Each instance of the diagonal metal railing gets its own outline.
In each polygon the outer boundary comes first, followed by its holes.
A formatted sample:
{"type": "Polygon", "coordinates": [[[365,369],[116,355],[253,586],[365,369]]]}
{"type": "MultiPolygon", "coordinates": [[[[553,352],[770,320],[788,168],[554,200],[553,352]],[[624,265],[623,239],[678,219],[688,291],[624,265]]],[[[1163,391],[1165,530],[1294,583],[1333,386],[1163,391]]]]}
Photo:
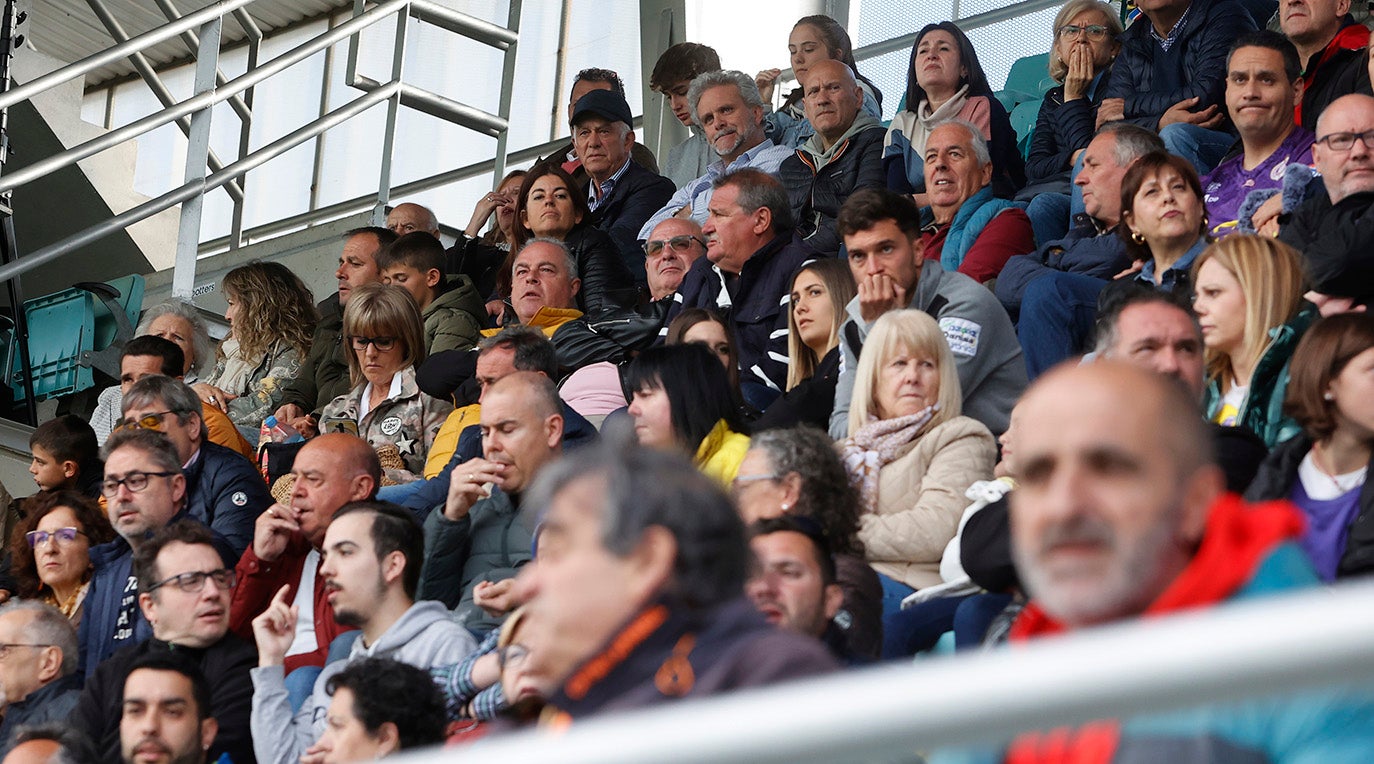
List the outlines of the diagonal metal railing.
{"type": "Polygon", "coordinates": [[[168,18],[168,23],[131,38],[103,7],[102,0],[88,0],[118,44],[0,94],[1,110],[121,59],[130,58],[163,104],[163,108],[95,138],[0,177],[0,195],[172,122],[181,126],[188,139],[184,184],[133,208],[0,267],[1,283],[179,204],[181,213],[173,281],[173,294],[189,298],[194,284],[203,197],[207,191],[225,187],[236,205],[231,248],[241,241],[243,195],[240,182],[247,172],[381,103],[388,105],[379,187],[373,216],[380,218],[391,192],[391,161],[399,107],[406,106],[497,139],[495,174],[501,174],[505,160],[516,49],[522,5],[521,0],[510,1],[506,28],[425,0],[386,0],[366,9],[363,0],[355,0],[354,16],[266,62],[256,61],[260,34],[245,9],[256,0],[226,0],[182,16],[170,0],[155,0],[168,18]],[[253,87],[347,38],[350,42],[347,84],[364,92],[358,98],[255,150],[247,151],[253,87]],[[412,18],[498,49],[504,53],[502,95],[496,115],[406,83],[403,79],[408,20],[412,18]],[[193,95],[183,100],[174,100],[142,57],[146,49],[176,37],[195,49],[196,69],[193,95]],[[360,32],[390,18],[397,18],[390,79],[382,83],[359,75],[356,70],[360,32]],[[210,127],[213,106],[227,101],[242,121],[238,157],[226,165],[210,153],[210,127]],[[247,72],[230,80],[218,69],[223,20],[231,13],[250,38],[250,57],[247,72]]]}

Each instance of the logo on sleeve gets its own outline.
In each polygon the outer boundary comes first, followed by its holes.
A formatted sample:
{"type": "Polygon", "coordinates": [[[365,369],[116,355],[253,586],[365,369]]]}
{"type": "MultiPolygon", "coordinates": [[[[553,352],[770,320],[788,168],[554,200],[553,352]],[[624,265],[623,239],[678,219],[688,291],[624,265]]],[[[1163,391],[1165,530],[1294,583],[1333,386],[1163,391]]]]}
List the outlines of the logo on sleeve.
{"type": "Polygon", "coordinates": [[[242,507],[246,505],[248,500],[246,493],[242,491],[238,491],[233,493],[230,499],[235,506],[242,507]]]}
{"type": "Polygon", "coordinates": [[[939,319],[939,325],[950,347],[952,353],[957,356],[972,357],[977,353],[981,331],[981,325],[975,322],[960,318],[946,317],[939,319]]]}

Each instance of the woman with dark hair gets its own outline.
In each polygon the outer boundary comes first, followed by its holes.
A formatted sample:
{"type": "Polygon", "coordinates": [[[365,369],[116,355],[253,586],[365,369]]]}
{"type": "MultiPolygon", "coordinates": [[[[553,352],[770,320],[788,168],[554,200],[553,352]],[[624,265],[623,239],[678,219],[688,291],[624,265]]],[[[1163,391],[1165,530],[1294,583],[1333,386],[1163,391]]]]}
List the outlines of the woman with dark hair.
{"type": "Polygon", "coordinates": [[[201,400],[223,411],[252,441],[262,420],[280,405],[286,384],[294,380],[310,350],[314,327],[319,317],[312,294],[299,277],[283,265],[275,262],[252,262],[229,271],[221,282],[227,305],[225,316],[230,325],[230,334],[221,345],[218,360],[209,379],[193,386],[201,400]]]}
{"type": "Polygon", "coordinates": [[[823,429],[828,428],[840,369],[840,328],[847,316],[846,307],[856,294],[853,276],[846,259],[820,258],[802,266],[792,280],[788,321],[788,371],[786,391],[770,405],[754,424],[755,431],[806,423],[823,429]]]}
{"type": "Polygon", "coordinates": [[[1270,450],[1299,432],[1298,424],[1283,414],[1283,405],[1290,372],[1290,360],[1296,344],[1316,316],[1316,309],[1303,301],[1304,285],[1301,254],[1279,240],[1256,235],[1234,234],[1205,249],[1193,266],[1194,306],[1202,331],[1206,353],[1207,386],[1204,392],[1205,413],[1209,420],[1224,426],[1245,426],[1261,438],[1270,450]]]}
{"type": "Polygon", "coordinates": [[[577,297],[578,305],[583,312],[593,317],[618,308],[632,309],[637,301],[638,294],[633,277],[612,240],[607,235],[590,224],[591,215],[586,196],[571,175],[555,164],[544,164],[534,168],[526,175],[515,204],[514,238],[510,253],[496,280],[501,299],[509,299],[511,292],[511,272],[515,256],[528,241],[535,238],[553,238],[564,242],[572,253],[577,265],[576,277],[582,281],[577,297]]]}
{"type": "Polygon", "coordinates": [[[1189,271],[1197,257],[1210,242],[1203,190],[1197,173],[1188,161],[1170,154],[1156,152],[1145,155],[1134,162],[1123,177],[1121,186],[1122,210],[1118,233],[1124,240],[1127,253],[1141,266],[1138,279],[1175,292],[1187,292],[1191,283],[1189,271]]]}
{"type": "Polygon", "coordinates": [[[837,581],[845,596],[834,623],[845,636],[850,653],[876,660],[882,644],[882,587],[877,575],[864,559],[864,546],[859,537],[860,501],[829,435],[822,429],[801,426],[764,432],[754,436],[731,488],[745,525],[786,515],[815,522],[827,540],[835,558],[837,581]]]}
{"type": "Polygon", "coordinates": [[[400,287],[375,283],[354,289],[346,305],[343,318],[343,340],[351,350],[347,357],[353,388],[324,407],[320,420],[320,432],[349,432],[365,439],[381,456],[386,478],[393,483],[407,483],[421,479],[430,447],[453,406],[451,402],[431,397],[420,390],[415,380],[415,369],[425,358],[424,330],[418,307],[410,294],[400,287]]]}
{"type": "Polygon", "coordinates": [[[89,552],[92,547],[113,540],[115,534],[106,516],[95,500],[74,491],[41,492],[27,504],[28,516],[15,532],[10,544],[11,569],[17,584],[16,597],[23,599],[37,598],[59,609],[76,628],[81,620],[85,595],[93,573],[89,552]]]}
{"type": "Polygon", "coordinates": [[[1374,489],[1368,481],[1369,464],[1374,460],[1374,316],[1361,312],[1328,317],[1312,325],[1293,353],[1285,409],[1303,428],[1301,433],[1276,447],[1260,468],[1245,497],[1248,501],[1290,500],[1304,513],[1308,524],[1300,542],[1323,581],[1374,571],[1374,489]]]}
{"type": "MultiPolygon", "coordinates": [[[[802,18],[795,24],[788,41],[789,58],[793,75],[799,86],[791,91],[777,110],[769,113],[766,118],[769,135],[775,143],[793,148],[799,147],[815,133],[805,115],[802,104],[804,89],[803,80],[810,64],[824,60],[838,60],[849,67],[863,92],[862,111],[877,120],[881,119],[882,94],[875,84],[858,71],[852,50],[853,46],[847,31],[835,19],[825,15],[811,15],[802,18]]],[[[770,107],[776,83],[782,70],[775,68],[760,71],[755,78],[762,100],[770,107]]]]}
{"type": "MultiPolygon", "coordinates": [[[[495,294],[499,268],[506,260],[514,240],[516,224],[515,204],[527,172],[521,168],[509,172],[503,177],[495,190],[484,195],[475,207],[467,227],[447,253],[446,273],[468,275],[480,293],[484,298],[495,294]],[[489,219],[493,223],[484,234],[480,231],[489,219]]],[[[499,300],[488,306],[489,311],[501,312],[499,300]]]]}
{"type": "Polygon", "coordinates": [[[888,173],[888,188],[897,192],[913,194],[919,206],[927,206],[924,178],[924,154],[926,141],[932,128],[945,119],[960,118],[978,126],[988,143],[994,169],[993,188],[1002,195],[1008,195],[1025,185],[1024,162],[1016,145],[1016,136],[1005,109],[994,96],[970,40],[953,22],[946,21],[928,25],[919,32],[911,52],[904,108],[893,117],[885,143],[884,158],[888,173]]]}
{"type": "Polygon", "coordinates": [[[659,450],[679,452],[691,457],[702,472],[729,488],[750,443],[739,411],[740,407],[723,366],[714,352],[699,343],[690,343],[650,348],[635,358],[626,369],[624,383],[636,435],[641,445],[659,450]]]}
{"type": "Polygon", "coordinates": [[[690,308],[681,312],[669,323],[664,341],[666,345],[676,345],[686,343],[697,343],[709,348],[719,360],[725,369],[736,400],[740,402],[742,419],[747,422],[753,421],[759,414],[744,398],[740,385],[739,348],[734,330],[718,313],[702,308],[690,308]]]}

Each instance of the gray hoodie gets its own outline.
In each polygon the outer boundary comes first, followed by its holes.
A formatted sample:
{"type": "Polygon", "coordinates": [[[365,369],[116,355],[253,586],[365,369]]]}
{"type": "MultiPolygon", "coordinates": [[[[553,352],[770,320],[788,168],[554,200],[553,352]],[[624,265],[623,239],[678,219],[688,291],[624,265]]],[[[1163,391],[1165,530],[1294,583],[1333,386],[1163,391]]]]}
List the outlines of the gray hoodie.
{"type": "MultiPolygon", "coordinates": [[[[1005,310],[990,290],[958,272],[944,272],[938,260],[926,260],[908,308],[924,311],[936,319],[950,347],[956,364],[963,398],[963,414],[981,422],[996,436],[1007,430],[1011,409],[1027,385],[1027,375],[1017,335],[1005,310]]],[[[848,316],[840,331],[841,367],[830,425],[830,435],[838,440],[849,436],[849,412],[860,349],[851,346],[851,335],[856,332],[862,343],[872,326],[861,318],[859,298],[855,296],[846,307],[848,316]]]]}
{"type": "Polygon", "coordinates": [[[367,657],[386,657],[425,669],[457,663],[476,649],[476,642],[470,633],[451,619],[449,612],[440,602],[422,601],[414,604],[370,646],[363,645],[363,638],[355,639],[347,659],[326,665],[315,681],[313,691],[293,718],[284,681],[283,666],[259,667],[251,670],[254,692],[252,702],[251,729],[258,764],[297,764],[299,758],[323,733],[330,697],[325,689],[328,679],[352,661],[367,657]]]}

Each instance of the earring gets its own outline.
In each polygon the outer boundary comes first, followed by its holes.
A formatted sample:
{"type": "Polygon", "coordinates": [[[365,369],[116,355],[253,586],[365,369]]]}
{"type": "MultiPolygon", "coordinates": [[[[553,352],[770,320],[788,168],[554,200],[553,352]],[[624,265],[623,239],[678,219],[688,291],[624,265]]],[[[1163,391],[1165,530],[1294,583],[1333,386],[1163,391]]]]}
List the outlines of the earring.
{"type": "Polygon", "coordinates": [[[1132,241],[1139,245],[1145,245],[1145,238],[1139,232],[1133,231],[1131,234],[1132,241]]]}
{"type": "Polygon", "coordinates": [[[784,512],[788,511],[790,507],[789,503],[785,502],[784,501],[781,505],[780,509],[784,512]]]}
{"type": "Polygon", "coordinates": [[[1325,401],[1334,401],[1334,395],[1330,392],[1326,392],[1323,397],[1325,401]]]}

